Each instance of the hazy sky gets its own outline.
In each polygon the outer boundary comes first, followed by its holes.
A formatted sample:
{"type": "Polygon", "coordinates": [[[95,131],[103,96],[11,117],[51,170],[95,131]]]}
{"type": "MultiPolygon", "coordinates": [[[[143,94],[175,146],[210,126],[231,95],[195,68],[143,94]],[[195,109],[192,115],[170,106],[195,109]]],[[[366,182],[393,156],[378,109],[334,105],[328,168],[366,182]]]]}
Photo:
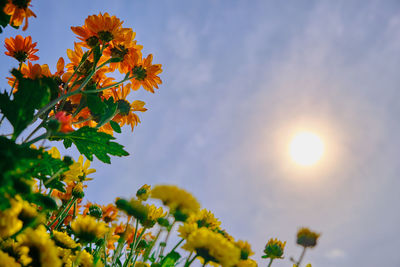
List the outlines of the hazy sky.
{"type": "MultiPolygon", "coordinates": [[[[400,267],[400,218],[398,204],[400,200],[400,118],[400,74],[400,1],[216,1],[129,1],[65,1],[33,0],[33,9],[39,18],[30,20],[29,29],[23,35],[31,35],[38,43],[40,64],[48,63],[53,69],[59,56],[66,56],[66,48],[73,48],[74,36],[69,27],[82,25],[88,15],[107,11],[125,21],[124,26],[134,28],[138,42],[144,46],[144,53],[154,53],[154,63],[163,63],[163,85],[154,95],[141,91],[132,97],[146,101],[149,111],[141,115],[142,122],[133,134],[127,129],[117,138],[132,155],[125,158],[112,158],[112,166],[93,162],[98,171],[89,185],[87,198],[100,203],[111,202],[118,196],[131,197],[142,184],[174,183],[193,193],[205,207],[211,210],[222,220],[222,224],[234,237],[249,240],[257,254],[253,257],[263,266],[267,265],[261,258],[263,247],[271,236],[288,241],[285,260],[274,262],[273,266],[290,266],[289,256],[298,256],[302,250],[294,244],[297,227],[306,226],[322,233],[318,246],[306,253],[305,262],[311,262],[316,267],[400,267]],[[292,135],[301,129],[313,131],[321,136],[326,145],[326,152],[320,163],[310,168],[298,167],[289,159],[287,146],[292,135]]],[[[15,62],[3,54],[5,48],[1,47],[0,71],[5,74],[15,62]]],[[[0,39],[22,33],[8,27],[0,39]]],[[[0,86],[5,87],[7,82],[3,78],[0,86]]]]}

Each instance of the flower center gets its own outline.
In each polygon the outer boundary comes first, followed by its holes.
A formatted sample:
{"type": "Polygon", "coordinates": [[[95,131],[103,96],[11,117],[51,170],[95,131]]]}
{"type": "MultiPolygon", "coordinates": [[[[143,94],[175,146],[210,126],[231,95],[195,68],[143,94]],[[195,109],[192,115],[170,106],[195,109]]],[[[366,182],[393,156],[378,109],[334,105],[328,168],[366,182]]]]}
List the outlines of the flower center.
{"type": "Polygon", "coordinates": [[[118,45],[115,47],[111,48],[111,57],[115,58],[119,58],[123,59],[126,54],[127,54],[129,50],[122,45],[118,45]]]}
{"type": "Polygon", "coordinates": [[[86,44],[87,42],[88,46],[92,48],[98,45],[99,44],[99,40],[96,36],[92,36],[90,37],[87,39],[86,40],[86,44]]]}
{"type": "Polygon", "coordinates": [[[141,66],[136,66],[132,69],[132,73],[135,79],[139,81],[142,81],[147,77],[147,73],[146,69],[145,69],[141,66]]]}
{"type": "Polygon", "coordinates": [[[111,32],[107,31],[100,31],[99,33],[98,31],[98,36],[100,40],[104,42],[108,42],[112,40],[113,40],[114,37],[113,36],[111,32]]]}
{"type": "Polygon", "coordinates": [[[14,58],[20,62],[25,62],[28,57],[28,54],[24,51],[18,51],[14,52],[14,58]]]}
{"type": "Polygon", "coordinates": [[[13,4],[17,7],[21,9],[26,9],[28,7],[30,0],[12,0],[12,4],[13,4]]]}
{"type": "Polygon", "coordinates": [[[119,112],[120,115],[125,116],[129,114],[131,107],[128,101],[121,99],[117,101],[118,108],[119,112]]]}

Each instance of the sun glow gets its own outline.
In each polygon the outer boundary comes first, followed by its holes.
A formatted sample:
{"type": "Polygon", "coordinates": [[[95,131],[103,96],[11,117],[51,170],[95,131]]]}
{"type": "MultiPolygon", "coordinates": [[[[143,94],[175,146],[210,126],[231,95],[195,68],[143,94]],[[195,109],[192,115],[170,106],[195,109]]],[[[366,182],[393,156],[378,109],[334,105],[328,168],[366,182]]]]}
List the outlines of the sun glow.
{"type": "Polygon", "coordinates": [[[313,165],[318,162],[321,158],[324,152],[324,145],[322,141],[316,134],[309,132],[298,132],[293,138],[290,143],[289,149],[292,160],[298,164],[302,166],[309,166],[313,165]]]}

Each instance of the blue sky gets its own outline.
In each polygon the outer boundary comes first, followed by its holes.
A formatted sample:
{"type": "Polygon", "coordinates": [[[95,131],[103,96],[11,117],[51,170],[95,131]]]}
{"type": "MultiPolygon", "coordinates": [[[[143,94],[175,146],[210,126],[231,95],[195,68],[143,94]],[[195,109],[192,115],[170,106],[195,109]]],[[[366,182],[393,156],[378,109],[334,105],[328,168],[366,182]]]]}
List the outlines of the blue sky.
{"type": "MultiPolygon", "coordinates": [[[[267,265],[260,258],[263,247],[271,236],[288,241],[285,260],[274,262],[274,266],[290,266],[288,256],[298,256],[302,250],[294,244],[297,227],[306,226],[322,233],[318,246],[306,253],[306,260],[318,267],[400,266],[400,217],[397,204],[400,200],[399,160],[400,156],[399,90],[400,80],[400,1],[248,1],[65,1],[33,0],[33,9],[39,18],[30,20],[30,26],[23,35],[31,35],[38,43],[40,64],[48,63],[53,69],[59,56],[66,58],[66,48],[73,48],[74,36],[69,27],[81,25],[88,15],[109,12],[125,21],[124,26],[134,28],[138,42],[144,46],[144,53],[154,53],[154,62],[163,64],[163,85],[154,95],[141,91],[132,97],[146,101],[149,110],[141,116],[142,124],[131,134],[127,128],[118,138],[132,155],[125,158],[114,158],[110,166],[95,161],[93,165],[98,171],[89,185],[87,199],[101,203],[111,202],[118,196],[132,196],[142,184],[176,184],[193,193],[205,207],[213,211],[228,231],[237,238],[249,240],[257,253],[254,258],[262,265],[267,265]],[[321,162],[311,168],[301,168],[292,163],[287,154],[287,146],[292,135],[302,129],[317,132],[326,143],[326,152],[321,162]]],[[[2,46],[0,69],[5,74],[15,62],[4,55],[2,46]]],[[[0,37],[0,41],[22,32],[9,28],[0,37]]],[[[4,78],[0,85],[6,86],[4,78]]]]}

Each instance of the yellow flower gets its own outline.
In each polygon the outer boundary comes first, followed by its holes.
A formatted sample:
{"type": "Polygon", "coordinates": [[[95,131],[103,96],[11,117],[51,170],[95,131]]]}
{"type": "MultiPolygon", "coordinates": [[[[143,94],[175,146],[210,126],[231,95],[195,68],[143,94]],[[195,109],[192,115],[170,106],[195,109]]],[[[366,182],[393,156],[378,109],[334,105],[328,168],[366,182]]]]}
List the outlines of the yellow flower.
{"type": "Polygon", "coordinates": [[[238,240],[240,241],[235,242],[235,244],[241,251],[241,259],[243,260],[247,260],[249,256],[254,255],[254,253],[251,249],[251,245],[246,241],[238,240]]]}
{"type": "Polygon", "coordinates": [[[167,213],[163,211],[162,207],[157,208],[155,205],[146,205],[147,211],[147,215],[146,219],[142,220],[141,223],[144,227],[148,228],[152,228],[159,218],[165,217],[167,214],[167,213]]]}
{"type": "Polygon", "coordinates": [[[140,200],[145,201],[147,200],[149,196],[151,191],[151,187],[149,185],[145,184],[136,192],[137,199],[138,198],[140,200]]]}
{"type": "Polygon", "coordinates": [[[58,147],[53,147],[46,152],[51,155],[53,158],[60,159],[61,157],[61,155],[58,149],[56,148],[58,147]]]}
{"type": "Polygon", "coordinates": [[[279,241],[281,240],[271,238],[266,245],[264,251],[265,255],[261,257],[264,258],[277,259],[281,259],[283,258],[284,250],[286,244],[286,240],[285,242],[279,241]]]}
{"type": "Polygon", "coordinates": [[[221,264],[223,266],[232,266],[236,265],[239,261],[240,257],[240,249],[221,235],[203,227],[192,233],[188,238],[186,242],[182,247],[182,248],[191,252],[197,253],[206,262],[212,262],[221,264]]]}
{"type": "Polygon", "coordinates": [[[76,252],[76,255],[72,257],[72,260],[73,262],[77,260],[77,257],[79,257],[79,261],[78,259],[79,265],[77,266],[82,267],[87,267],[100,266],[96,264],[95,266],[93,263],[93,255],[86,251],[87,250],[82,250],[80,254],[78,253],[80,252],[76,252]]]}
{"type": "Polygon", "coordinates": [[[61,262],[58,256],[58,252],[57,248],[54,243],[51,239],[44,226],[40,225],[37,229],[28,228],[21,234],[17,236],[17,239],[20,244],[29,248],[29,255],[32,259],[31,266],[54,267],[61,266],[61,262]]]}
{"type": "Polygon", "coordinates": [[[216,218],[215,218],[213,213],[212,212],[205,209],[202,209],[200,212],[190,215],[188,219],[187,218],[187,223],[196,223],[200,229],[200,227],[205,227],[211,229],[211,230],[215,230],[219,229],[221,222],[216,218]]]}
{"type": "Polygon", "coordinates": [[[251,259],[246,259],[248,260],[240,260],[238,264],[237,263],[236,267],[256,267],[258,266],[256,262],[255,261],[251,259]]]}
{"type": "Polygon", "coordinates": [[[178,230],[179,234],[179,238],[180,237],[184,239],[187,239],[190,235],[191,234],[197,230],[198,230],[198,225],[195,223],[187,223],[185,222],[184,224],[180,226],[178,230]]]}
{"type": "Polygon", "coordinates": [[[135,267],[149,267],[151,266],[147,263],[141,262],[137,262],[136,264],[135,262],[135,267]]]}
{"type": "Polygon", "coordinates": [[[74,233],[82,242],[89,243],[96,241],[98,239],[103,237],[107,231],[107,229],[106,225],[102,222],[98,222],[94,217],[90,216],[78,216],[71,224],[71,228],[74,233]]]}
{"type": "Polygon", "coordinates": [[[63,232],[55,231],[53,231],[53,239],[55,242],[57,246],[67,249],[74,249],[78,247],[78,244],[67,234],[63,232]]]}
{"type": "Polygon", "coordinates": [[[171,212],[174,216],[177,221],[185,221],[190,215],[199,211],[200,205],[196,199],[192,195],[186,191],[175,186],[169,185],[158,185],[153,188],[151,194],[152,198],[160,199],[163,203],[165,205],[169,207],[171,212]]]}
{"type": "Polygon", "coordinates": [[[297,244],[298,244],[304,247],[309,247],[311,248],[316,246],[318,238],[319,238],[320,234],[312,231],[310,229],[303,227],[305,228],[300,228],[298,232],[297,233],[297,244]]]}
{"type": "Polygon", "coordinates": [[[73,181],[76,182],[81,182],[91,180],[93,179],[86,176],[93,173],[97,171],[94,169],[89,169],[90,165],[90,161],[88,160],[87,159],[84,163],[84,159],[82,155],[80,156],[79,157],[78,162],[74,162],[73,164],[69,166],[69,170],[64,173],[63,172],[64,181],[68,183],[73,181]]]}
{"type": "Polygon", "coordinates": [[[35,55],[34,54],[39,50],[35,48],[37,44],[38,43],[32,43],[32,37],[30,36],[24,38],[20,35],[16,35],[15,39],[11,37],[7,39],[5,39],[5,47],[8,51],[4,53],[9,56],[14,57],[17,61],[21,62],[25,62],[27,60],[34,61],[39,59],[39,57],[35,55]]]}
{"type": "Polygon", "coordinates": [[[25,20],[25,24],[22,30],[24,31],[27,29],[28,25],[28,18],[32,16],[36,17],[35,13],[29,8],[31,0],[24,0],[18,1],[12,0],[8,0],[8,2],[4,8],[4,13],[8,14],[6,15],[11,15],[10,20],[10,25],[18,27],[22,25],[24,18],[25,20]]]}
{"type": "MultiPolygon", "coordinates": [[[[28,255],[29,249],[28,247],[20,245],[20,244],[16,242],[12,239],[7,239],[0,244],[1,251],[5,252],[10,256],[17,260],[16,261],[24,266],[28,265],[32,260],[31,259],[28,255]]],[[[2,262],[0,259],[0,263],[2,262]]]]}
{"type": "Polygon", "coordinates": [[[11,206],[8,210],[0,211],[0,238],[4,239],[14,234],[19,231],[22,227],[23,223],[18,217],[22,209],[22,204],[21,202],[11,198],[10,202],[11,206]]]}
{"type": "Polygon", "coordinates": [[[0,250],[0,267],[18,267],[22,266],[18,263],[16,261],[13,257],[11,257],[6,253],[0,250]]]}

